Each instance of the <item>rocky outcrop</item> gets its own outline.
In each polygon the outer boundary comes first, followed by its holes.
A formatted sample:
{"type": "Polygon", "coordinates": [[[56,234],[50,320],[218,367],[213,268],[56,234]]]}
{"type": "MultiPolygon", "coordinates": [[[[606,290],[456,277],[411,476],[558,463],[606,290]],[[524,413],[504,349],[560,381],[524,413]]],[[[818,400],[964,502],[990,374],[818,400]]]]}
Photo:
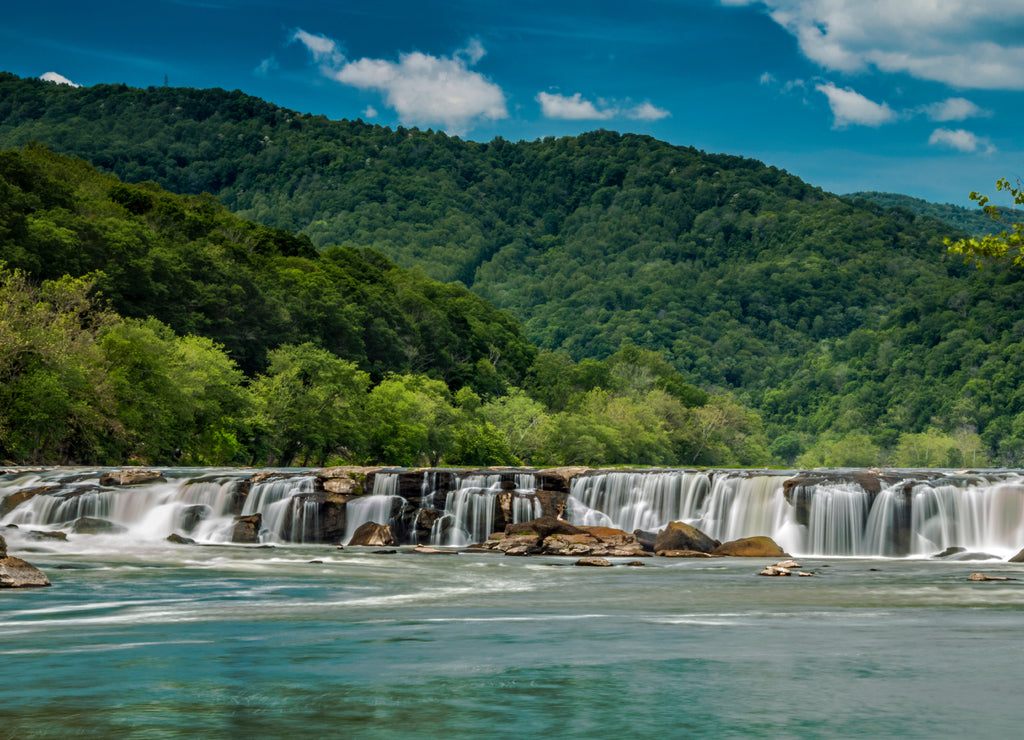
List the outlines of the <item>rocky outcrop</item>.
{"type": "Polygon", "coordinates": [[[560,556],[591,557],[649,557],[634,535],[617,529],[602,527],[577,527],[551,517],[542,517],[532,521],[508,526],[505,533],[492,536],[482,547],[502,552],[508,555],[535,555],[540,554],[560,556]]]}
{"type": "Polygon", "coordinates": [[[575,563],[576,566],[594,567],[611,567],[612,563],[604,558],[600,557],[585,557],[578,559],[575,563]]]}
{"type": "Polygon", "coordinates": [[[718,556],[747,557],[768,557],[772,558],[789,556],[768,536],[755,536],[736,540],[724,543],[714,549],[711,554],[718,556]]]}
{"type": "Polygon", "coordinates": [[[583,533],[583,530],[574,526],[568,522],[549,515],[545,515],[530,521],[507,525],[505,529],[505,535],[528,534],[535,534],[542,540],[550,535],[557,534],[573,535],[583,533]]]}
{"type": "Polygon", "coordinates": [[[0,535],[0,588],[17,588],[51,586],[47,576],[36,567],[19,558],[8,555],[6,540],[0,535]]]}
{"type": "Polygon", "coordinates": [[[165,482],[166,478],[158,471],[136,468],[128,468],[104,473],[100,477],[99,482],[101,486],[126,486],[137,485],[155,482],[165,482]]]}
{"type": "Polygon", "coordinates": [[[0,519],[14,509],[37,495],[51,493],[61,489],[61,485],[47,485],[38,487],[16,491],[0,498],[0,519]]]}
{"type": "Polygon", "coordinates": [[[671,522],[665,528],[658,532],[653,548],[655,553],[659,554],[664,551],[694,551],[704,553],[710,553],[721,544],[718,540],[713,539],[698,529],[683,522],[671,522]]]}
{"type": "Polygon", "coordinates": [[[374,522],[365,522],[356,529],[347,545],[352,546],[369,546],[384,547],[396,544],[396,540],[390,526],[378,524],[374,522]]]}
{"type": "Polygon", "coordinates": [[[258,513],[250,515],[239,515],[234,517],[234,525],[232,530],[231,541],[234,543],[245,544],[255,544],[259,543],[259,535],[262,524],[262,515],[258,513]]]}
{"type": "Polygon", "coordinates": [[[1004,581],[1017,580],[1012,578],[1004,576],[991,576],[978,572],[970,574],[966,579],[970,581],[1004,581]]]}

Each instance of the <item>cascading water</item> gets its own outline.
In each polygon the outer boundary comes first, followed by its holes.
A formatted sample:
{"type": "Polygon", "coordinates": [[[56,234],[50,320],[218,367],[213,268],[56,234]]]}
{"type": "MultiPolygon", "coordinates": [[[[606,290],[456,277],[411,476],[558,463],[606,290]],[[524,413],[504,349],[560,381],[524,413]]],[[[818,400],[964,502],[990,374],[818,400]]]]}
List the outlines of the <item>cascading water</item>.
{"type": "Polygon", "coordinates": [[[503,487],[503,479],[509,480],[500,474],[469,475],[460,479],[458,487],[447,494],[444,505],[443,515],[434,522],[430,536],[430,544],[437,546],[461,546],[486,540],[494,530],[499,503],[504,503],[507,508],[506,518],[512,519],[508,523],[517,523],[541,516],[542,509],[532,492],[535,486],[533,473],[518,473],[513,480],[508,482],[513,488],[503,487]]]}
{"type": "Polygon", "coordinates": [[[292,541],[300,543],[308,541],[316,541],[315,535],[311,536],[302,524],[307,520],[307,502],[300,498],[301,494],[313,493],[316,480],[314,476],[303,475],[270,479],[254,483],[242,510],[242,516],[258,513],[262,513],[262,524],[260,535],[260,542],[292,541]]]}
{"type": "Polygon", "coordinates": [[[398,474],[393,472],[378,472],[374,478],[374,486],[371,495],[358,498],[348,502],[346,506],[346,530],[343,543],[350,542],[357,529],[365,523],[372,522],[383,525],[393,525],[395,510],[403,507],[407,501],[398,494],[400,478],[398,474]]]}
{"type": "Polygon", "coordinates": [[[710,486],[707,474],[688,471],[649,471],[645,472],[612,472],[578,478],[573,481],[567,506],[567,517],[571,522],[584,526],[613,526],[627,531],[660,529],[670,522],[691,519],[699,509],[710,486]]]}

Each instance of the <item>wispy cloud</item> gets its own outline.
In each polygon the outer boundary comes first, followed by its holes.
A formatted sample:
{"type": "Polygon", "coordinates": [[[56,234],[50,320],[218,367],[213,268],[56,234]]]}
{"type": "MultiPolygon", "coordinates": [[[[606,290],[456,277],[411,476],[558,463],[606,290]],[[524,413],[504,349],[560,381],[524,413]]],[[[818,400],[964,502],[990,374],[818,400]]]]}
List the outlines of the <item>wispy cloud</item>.
{"type": "Polygon", "coordinates": [[[925,106],[922,110],[931,120],[940,122],[965,120],[969,118],[988,117],[993,115],[992,111],[982,109],[971,101],[961,97],[952,97],[945,100],[925,106]]]}
{"type": "Polygon", "coordinates": [[[877,103],[849,88],[840,88],[831,83],[816,84],[815,89],[827,96],[834,119],[834,128],[842,128],[852,125],[861,125],[875,127],[895,121],[898,116],[886,103],[877,103]]]}
{"type": "Polygon", "coordinates": [[[953,129],[939,128],[932,133],[929,139],[929,145],[953,149],[965,153],[983,152],[987,154],[994,153],[996,149],[989,140],[978,136],[972,132],[962,129],[953,129]]]}
{"type": "Polygon", "coordinates": [[[637,105],[622,104],[599,99],[595,102],[584,98],[580,92],[567,97],[556,93],[540,92],[534,98],[540,104],[542,115],[547,118],[565,120],[607,120],[618,117],[623,117],[635,120],[654,121],[668,117],[672,114],[667,110],[658,107],[647,101],[637,105]]]}
{"type": "Polygon", "coordinates": [[[462,134],[482,120],[500,120],[508,117],[504,92],[502,88],[471,68],[486,54],[483,45],[475,39],[449,57],[412,52],[399,55],[398,61],[367,58],[348,60],[339,44],[332,39],[297,29],[291,38],[305,46],[322,74],[336,81],[359,89],[376,90],[382,94],[387,105],[395,110],[403,123],[417,125],[442,125],[449,133],[462,134]]]}
{"type": "Polygon", "coordinates": [[[941,0],[863,0],[855,3],[838,0],[719,0],[725,5],[747,5],[764,7],[771,18],[795,37],[804,55],[827,70],[855,73],[873,67],[884,72],[905,73],[920,79],[936,81],[962,88],[1024,90],[1024,5],[1018,0],[941,0]]]}

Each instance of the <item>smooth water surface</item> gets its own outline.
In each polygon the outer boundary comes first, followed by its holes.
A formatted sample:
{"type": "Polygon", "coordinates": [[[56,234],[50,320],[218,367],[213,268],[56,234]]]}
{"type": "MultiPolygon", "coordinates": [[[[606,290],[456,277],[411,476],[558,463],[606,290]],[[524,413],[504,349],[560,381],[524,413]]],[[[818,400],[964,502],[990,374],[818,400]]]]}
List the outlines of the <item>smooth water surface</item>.
{"type": "Polygon", "coordinates": [[[597,737],[1017,737],[1024,718],[1017,690],[1024,677],[1024,643],[1018,633],[1024,611],[1024,581],[973,583],[965,579],[973,570],[1024,578],[1022,566],[909,560],[803,559],[814,578],[764,578],[756,575],[766,561],[753,559],[678,560],[647,558],[643,567],[581,568],[564,558],[512,558],[494,554],[422,555],[405,552],[388,555],[325,547],[155,546],[126,553],[74,550],[68,543],[11,551],[47,571],[52,588],[0,593],[0,738],[170,738],[349,737],[358,738],[597,737]]]}

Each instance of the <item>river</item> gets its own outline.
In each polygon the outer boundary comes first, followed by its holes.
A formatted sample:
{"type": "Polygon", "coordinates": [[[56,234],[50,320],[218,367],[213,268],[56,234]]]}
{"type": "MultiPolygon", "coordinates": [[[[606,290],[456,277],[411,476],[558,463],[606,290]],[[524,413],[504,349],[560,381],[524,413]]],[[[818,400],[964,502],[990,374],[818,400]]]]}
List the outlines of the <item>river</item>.
{"type": "Polygon", "coordinates": [[[0,736],[7,738],[225,738],[250,737],[467,738],[484,736],[633,737],[1016,737],[1024,717],[1017,689],[1024,677],[1024,643],[1018,638],[1024,602],[1023,582],[967,582],[972,570],[1024,578],[1020,565],[904,559],[802,558],[813,578],[759,578],[761,561],[644,559],[644,567],[581,568],[562,558],[515,558],[492,554],[378,554],[320,546],[160,546],[116,552],[97,535],[86,552],[65,543],[14,552],[45,570],[54,584],[48,589],[0,592],[0,736]]]}

